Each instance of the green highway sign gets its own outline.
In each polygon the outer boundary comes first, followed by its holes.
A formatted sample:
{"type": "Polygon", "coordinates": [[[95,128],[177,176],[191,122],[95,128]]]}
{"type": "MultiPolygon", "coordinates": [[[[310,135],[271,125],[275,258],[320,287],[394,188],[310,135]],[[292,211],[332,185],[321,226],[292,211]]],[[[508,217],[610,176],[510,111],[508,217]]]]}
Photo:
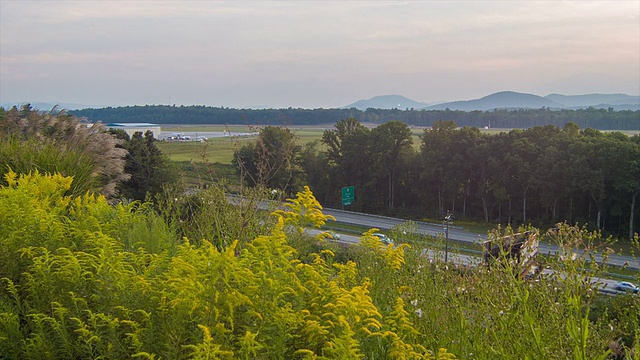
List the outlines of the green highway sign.
{"type": "Polygon", "coordinates": [[[346,187],[342,187],[342,204],[343,206],[350,205],[354,200],[354,186],[350,186],[346,187]]]}

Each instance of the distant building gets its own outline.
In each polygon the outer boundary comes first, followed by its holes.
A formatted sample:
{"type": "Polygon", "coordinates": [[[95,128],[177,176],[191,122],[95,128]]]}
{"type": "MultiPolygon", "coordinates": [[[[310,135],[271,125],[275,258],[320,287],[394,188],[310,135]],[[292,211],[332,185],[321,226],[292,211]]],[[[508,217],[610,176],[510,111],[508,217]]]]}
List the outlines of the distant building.
{"type": "Polygon", "coordinates": [[[136,132],[140,132],[144,135],[147,131],[151,131],[155,139],[160,139],[161,133],[161,129],[160,125],[147,123],[111,123],[106,125],[109,129],[113,129],[124,130],[131,138],[136,132]]]}

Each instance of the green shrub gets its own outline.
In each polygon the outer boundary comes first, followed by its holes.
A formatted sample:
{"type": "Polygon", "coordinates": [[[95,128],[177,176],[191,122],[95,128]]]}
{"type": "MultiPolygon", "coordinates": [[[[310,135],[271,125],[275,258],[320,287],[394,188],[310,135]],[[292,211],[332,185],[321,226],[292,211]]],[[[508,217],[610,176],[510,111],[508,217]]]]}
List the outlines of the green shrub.
{"type": "MultiPolygon", "coordinates": [[[[393,310],[385,314],[377,308],[371,296],[371,280],[357,280],[356,263],[335,264],[332,251],[322,251],[306,264],[298,260],[296,250],[287,243],[286,227],[322,226],[326,219],[308,188],[289,203],[288,210],[274,211],[275,223],[269,232],[244,243],[236,240],[221,247],[202,238],[196,246],[187,239],[177,245],[169,228],[158,224],[158,218],[136,203],[110,206],[103,197],[89,194],[79,197],[66,195],[72,179],[56,175],[35,174],[23,176],[9,173],[6,186],[0,187],[0,212],[3,224],[12,224],[0,233],[3,248],[0,289],[0,353],[10,358],[181,358],[200,357],[260,359],[285,358],[343,358],[384,357],[427,359],[433,356],[421,345],[401,299],[396,299],[393,310]]],[[[397,270],[403,261],[402,248],[396,252],[375,246],[369,233],[369,252],[381,261],[382,271],[397,270]]],[[[450,356],[442,349],[439,358],[450,356]]]]}

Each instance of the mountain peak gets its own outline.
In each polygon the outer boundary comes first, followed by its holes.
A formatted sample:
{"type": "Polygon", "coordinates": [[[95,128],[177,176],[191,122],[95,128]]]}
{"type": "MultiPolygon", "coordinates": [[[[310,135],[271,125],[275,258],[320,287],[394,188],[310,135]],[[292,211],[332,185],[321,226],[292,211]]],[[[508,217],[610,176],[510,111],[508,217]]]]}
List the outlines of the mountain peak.
{"type": "Polygon", "coordinates": [[[433,110],[441,110],[448,109],[452,110],[473,111],[478,110],[483,111],[507,108],[540,108],[544,107],[557,108],[562,108],[563,105],[552,100],[544,98],[534,94],[522,93],[511,91],[501,91],[486,96],[479,99],[463,101],[457,101],[440,104],[426,108],[433,110]]]}
{"type": "Polygon", "coordinates": [[[395,108],[403,110],[409,108],[423,108],[429,105],[427,103],[419,102],[410,99],[400,95],[382,95],[373,97],[367,100],[359,100],[349,105],[344,106],[343,108],[356,108],[360,110],[365,110],[368,108],[389,109],[393,109],[395,108]]]}

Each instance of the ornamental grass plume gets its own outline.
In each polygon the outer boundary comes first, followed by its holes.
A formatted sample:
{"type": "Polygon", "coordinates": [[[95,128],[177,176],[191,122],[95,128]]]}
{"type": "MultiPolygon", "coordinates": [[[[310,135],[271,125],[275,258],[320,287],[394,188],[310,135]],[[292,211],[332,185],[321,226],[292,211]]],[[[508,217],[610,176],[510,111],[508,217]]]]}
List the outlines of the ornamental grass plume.
{"type": "Polygon", "coordinates": [[[53,109],[47,113],[31,109],[30,105],[25,105],[20,111],[14,107],[4,114],[0,121],[0,139],[3,144],[0,148],[0,172],[5,173],[8,166],[18,173],[28,173],[35,170],[46,173],[59,172],[66,176],[74,176],[76,195],[84,193],[88,190],[97,191],[109,199],[115,197],[117,184],[128,179],[129,175],[124,173],[126,150],[119,147],[120,141],[107,132],[106,128],[102,123],[88,124],[62,110],[53,109]]]}

